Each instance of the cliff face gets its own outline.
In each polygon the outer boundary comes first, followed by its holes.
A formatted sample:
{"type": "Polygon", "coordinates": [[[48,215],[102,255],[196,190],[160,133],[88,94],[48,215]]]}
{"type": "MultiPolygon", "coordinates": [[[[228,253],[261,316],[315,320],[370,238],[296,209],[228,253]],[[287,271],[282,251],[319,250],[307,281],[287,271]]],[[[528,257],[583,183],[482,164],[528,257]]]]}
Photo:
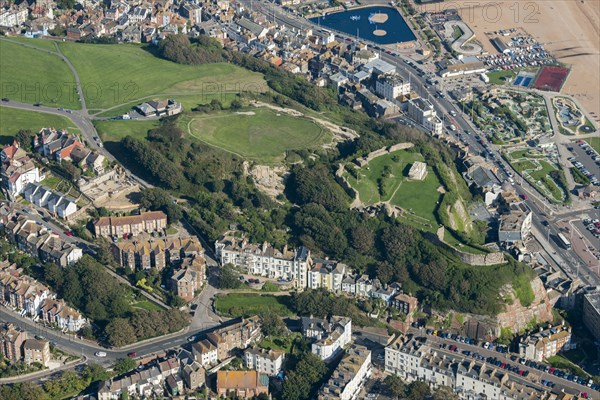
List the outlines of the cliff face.
{"type": "Polygon", "coordinates": [[[506,306],[506,311],[497,315],[496,319],[498,327],[509,328],[515,333],[526,327],[528,323],[534,319],[538,322],[545,322],[553,320],[552,307],[549,298],[541,280],[536,276],[531,282],[531,286],[535,296],[535,299],[529,307],[525,307],[521,305],[518,299],[514,297],[512,290],[506,296],[512,296],[513,304],[506,306]]]}
{"type": "Polygon", "coordinates": [[[464,319],[468,321],[463,327],[463,332],[468,336],[488,340],[492,340],[500,336],[501,332],[501,328],[509,328],[514,334],[525,328],[526,328],[528,323],[534,320],[538,323],[550,321],[553,319],[552,310],[552,306],[543,284],[539,278],[535,277],[531,282],[531,287],[534,294],[534,299],[529,307],[524,307],[514,295],[512,288],[509,284],[504,289],[503,296],[508,299],[513,304],[506,304],[505,311],[496,316],[466,315],[464,319]]]}

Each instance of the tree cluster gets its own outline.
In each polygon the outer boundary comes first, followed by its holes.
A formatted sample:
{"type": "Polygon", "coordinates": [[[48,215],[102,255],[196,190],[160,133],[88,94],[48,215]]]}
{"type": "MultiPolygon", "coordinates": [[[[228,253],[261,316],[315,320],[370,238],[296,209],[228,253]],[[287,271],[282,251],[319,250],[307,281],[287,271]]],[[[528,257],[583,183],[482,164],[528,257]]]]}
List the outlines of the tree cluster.
{"type": "Polygon", "coordinates": [[[288,366],[288,373],[283,383],[282,396],[283,400],[306,400],[317,397],[312,395],[318,387],[318,383],[323,380],[328,370],[323,360],[312,353],[308,352],[301,355],[298,360],[292,360],[292,365],[288,366]]]}
{"type": "Polygon", "coordinates": [[[311,316],[319,318],[324,318],[331,315],[344,316],[351,318],[354,324],[360,326],[370,325],[373,321],[364,315],[357,305],[356,300],[349,298],[336,295],[323,288],[306,290],[292,295],[291,303],[291,307],[296,314],[303,316],[311,316]]]}
{"type": "Polygon", "coordinates": [[[118,283],[113,277],[108,274],[103,266],[89,256],[85,255],[76,264],[66,269],[61,268],[55,264],[45,264],[42,269],[40,279],[50,285],[60,298],[64,298],[66,302],[80,310],[98,326],[102,329],[111,345],[119,347],[136,341],[177,331],[185,327],[190,318],[178,309],[157,311],[133,310],[129,302],[133,294],[130,288],[118,283]]]}
{"type": "Polygon", "coordinates": [[[156,311],[140,310],[135,312],[128,318],[116,318],[110,321],[105,329],[109,344],[116,347],[121,347],[125,345],[149,338],[163,335],[181,330],[189,324],[189,316],[185,313],[177,309],[156,311]]]}
{"type": "Polygon", "coordinates": [[[242,287],[242,281],[240,281],[238,272],[234,268],[232,264],[227,264],[221,268],[218,281],[218,287],[221,289],[236,289],[242,287]]]}
{"type": "Polygon", "coordinates": [[[140,202],[141,207],[151,210],[160,210],[166,213],[169,224],[175,223],[181,219],[183,215],[183,212],[180,206],[174,203],[170,194],[165,190],[158,188],[148,188],[141,191],[142,196],[140,202]]]}
{"type": "Polygon", "coordinates": [[[188,64],[195,65],[218,62],[223,60],[221,47],[219,43],[208,36],[202,35],[192,43],[187,35],[179,34],[174,35],[170,35],[161,41],[158,46],[158,54],[165,59],[181,64],[188,64]]]}

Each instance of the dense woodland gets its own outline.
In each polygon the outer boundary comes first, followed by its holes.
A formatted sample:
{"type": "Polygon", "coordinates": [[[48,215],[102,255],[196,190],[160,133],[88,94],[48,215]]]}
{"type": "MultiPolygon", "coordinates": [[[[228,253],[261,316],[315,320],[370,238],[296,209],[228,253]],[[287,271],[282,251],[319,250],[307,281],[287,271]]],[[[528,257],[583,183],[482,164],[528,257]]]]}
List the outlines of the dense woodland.
{"type": "MultiPolygon", "coordinates": [[[[328,110],[361,134],[356,140],[339,144],[337,148],[329,151],[296,152],[303,162],[292,165],[284,196],[274,200],[256,189],[252,177],[242,174],[242,159],[200,143],[189,141],[177,124],[177,118],[165,119],[159,128],[149,131],[145,141],[127,137],[121,143],[128,157],[122,161],[156,185],[188,199],[190,206],[185,215],[211,242],[235,223],[255,242],[269,241],[275,245],[306,245],[317,255],[326,255],[344,262],[357,271],[379,278],[382,283],[401,282],[406,290],[438,309],[452,308],[461,312],[496,314],[502,310],[503,304],[497,300],[499,289],[504,284],[524,281],[519,276],[531,276],[529,268],[512,260],[502,266],[473,268],[463,264],[443,247],[434,245],[427,234],[383,215],[373,218],[348,208],[350,198],[332,176],[338,165],[381,147],[405,141],[413,142],[428,164],[433,166],[446,191],[437,213],[438,222],[447,225],[446,207],[459,200],[468,203],[474,198],[458,172],[455,162],[456,156],[449,148],[420,132],[397,124],[376,120],[342,107],[330,90],[317,88],[302,77],[295,76],[255,58],[222,50],[219,57],[197,58],[171,54],[203,51],[215,55],[215,45],[207,38],[189,43],[171,36],[161,43],[160,56],[180,62],[198,63],[225,60],[264,74],[269,86],[278,93],[270,99],[319,111],[328,110]]],[[[452,232],[463,241],[476,246],[485,242],[485,226],[468,233],[452,232]]],[[[168,200],[160,200],[149,207],[168,210],[168,200]]],[[[166,197],[155,190],[151,197],[166,197]]]]}

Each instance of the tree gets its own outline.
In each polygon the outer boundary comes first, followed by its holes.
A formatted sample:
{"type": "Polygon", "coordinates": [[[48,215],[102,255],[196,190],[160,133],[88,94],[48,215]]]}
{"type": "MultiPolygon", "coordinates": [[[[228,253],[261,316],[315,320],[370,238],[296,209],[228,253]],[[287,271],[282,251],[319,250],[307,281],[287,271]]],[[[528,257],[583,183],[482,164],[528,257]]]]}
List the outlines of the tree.
{"type": "Polygon", "coordinates": [[[19,130],[15,136],[15,140],[19,143],[20,147],[24,149],[26,151],[31,153],[32,149],[33,134],[31,130],[27,129],[28,130],[19,130]]]}
{"type": "Polygon", "coordinates": [[[405,384],[401,378],[395,375],[389,375],[384,379],[384,383],[388,388],[391,394],[397,399],[405,393],[405,384]]]}
{"type": "Polygon", "coordinates": [[[126,373],[136,368],[137,365],[135,360],[129,357],[125,357],[127,358],[121,358],[117,359],[113,367],[114,371],[118,374],[116,375],[121,375],[126,373]]]}
{"type": "Polygon", "coordinates": [[[168,191],[158,188],[151,188],[142,190],[142,195],[140,205],[145,208],[152,210],[159,210],[165,212],[169,223],[174,223],[180,220],[183,216],[183,212],[180,206],[176,204],[174,204],[171,196],[168,191]]]}
{"type": "Polygon", "coordinates": [[[406,389],[407,395],[406,400],[421,400],[425,399],[429,397],[431,393],[429,386],[425,382],[419,381],[414,381],[409,384],[406,389]]]}
{"type": "Polygon", "coordinates": [[[361,225],[352,229],[350,233],[350,242],[353,248],[362,253],[368,253],[373,248],[374,244],[374,235],[371,229],[363,225],[361,225]]]}
{"type": "Polygon", "coordinates": [[[239,279],[238,274],[234,268],[232,264],[227,264],[221,268],[218,284],[220,289],[235,289],[241,287],[242,283],[239,279]]]}
{"type": "Polygon", "coordinates": [[[311,353],[304,353],[296,364],[295,368],[291,368],[283,384],[282,398],[286,400],[303,400],[311,398],[311,393],[315,385],[321,381],[327,372],[328,369],[323,360],[311,353]]]}
{"type": "Polygon", "coordinates": [[[108,341],[112,346],[119,347],[132,343],[136,341],[136,336],[135,332],[133,328],[127,319],[121,318],[116,318],[109,323],[105,329],[108,339],[108,341]]]}
{"type": "Polygon", "coordinates": [[[235,99],[231,102],[230,107],[233,110],[237,110],[241,109],[243,105],[241,101],[237,99],[235,99]]]}
{"type": "Polygon", "coordinates": [[[265,336],[280,336],[285,333],[286,327],[282,320],[274,313],[265,313],[261,316],[262,318],[262,331],[265,336]]]}
{"type": "Polygon", "coordinates": [[[86,365],[82,373],[84,378],[92,383],[95,382],[110,379],[111,375],[105,368],[98,364],[94,363],[89,363],[91,364],[86,365]]]}
{"type": "Polygon", "coordinates": [[[459,400],[459,397],[450,387],[446,386],[440,386],[434,391],[432,395],[431,400],[459,400]]]}
{"type": "Polygon", "coordinates": [[[333,179],[327,167],[321,164],[311,167],[296,167],[292,172],[287,186],[293,200],[300,204],[318,203],[330,211],[342,210],[346,208],[348,203],[348,197],[341,187],[333,179]]]}

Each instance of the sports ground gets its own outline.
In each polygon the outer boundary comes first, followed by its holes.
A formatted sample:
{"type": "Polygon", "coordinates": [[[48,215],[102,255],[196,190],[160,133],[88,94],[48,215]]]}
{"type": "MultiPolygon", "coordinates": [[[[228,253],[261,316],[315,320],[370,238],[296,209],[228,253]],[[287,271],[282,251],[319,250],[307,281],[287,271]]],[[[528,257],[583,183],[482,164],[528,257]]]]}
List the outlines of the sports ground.
{"type": "Polygon", "coordinates": [[[535,88],[541,90],[560,92],[561,89],[568,75],[569,71],[567,68],[555,66],[544,66],[541,70],[533,86],[535,88]]]}

